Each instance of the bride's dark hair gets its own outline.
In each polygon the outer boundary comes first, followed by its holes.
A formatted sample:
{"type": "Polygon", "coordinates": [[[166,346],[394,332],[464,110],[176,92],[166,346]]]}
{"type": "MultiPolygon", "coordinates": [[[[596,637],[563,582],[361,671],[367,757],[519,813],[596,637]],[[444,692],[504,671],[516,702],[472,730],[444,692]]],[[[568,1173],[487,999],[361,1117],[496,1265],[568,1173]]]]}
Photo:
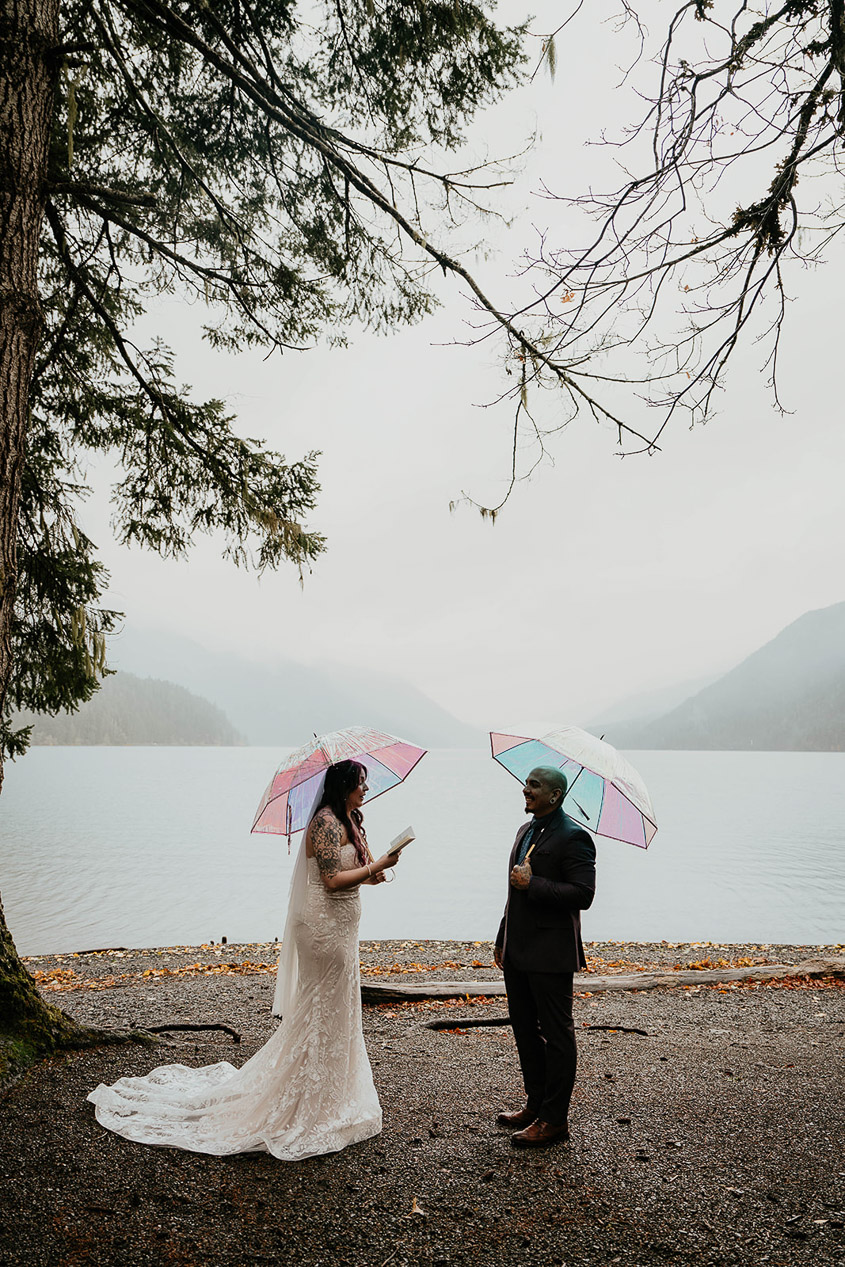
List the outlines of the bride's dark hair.
{"type": "Polygon", "coordinates": [[[347,759],[336,763],[327,768],[323,792],[315,814],[325,807],[329,808],[334,815],[345,827],[350,842],[354,845],[361,866],[365,866],[372,860],[363,826],[363,816],[360,810],[354,808],[350,813],[347,808],[347,798],[367,776],[367,768],[359,762],[347,759]]]}

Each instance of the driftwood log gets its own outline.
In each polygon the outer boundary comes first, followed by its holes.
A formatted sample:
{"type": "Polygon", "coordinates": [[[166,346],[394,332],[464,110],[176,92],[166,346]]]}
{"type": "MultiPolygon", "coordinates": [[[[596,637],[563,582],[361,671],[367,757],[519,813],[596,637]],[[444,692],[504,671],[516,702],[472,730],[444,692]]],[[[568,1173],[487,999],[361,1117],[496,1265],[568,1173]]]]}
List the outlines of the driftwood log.
{"type": "MultiPolygon", "coordinates": [[[[593,994],[609,991],[639,990],[717,984],[738,981],[762,981],[801,978],[845,977],[845,955],[825,959],[814,959],[791,965],[763,965],[749,968],[664,971],[647,971],[630,974],[608,975],[576,974],[575,992],[589,992],[593,994]]],[[[504,982],[498,979],[485,981],[438,981],[406,983],[361,983],[362,1001],[369,1003],[399,1002],[431,999],[493,997],[505,995],[504,982]]]]}

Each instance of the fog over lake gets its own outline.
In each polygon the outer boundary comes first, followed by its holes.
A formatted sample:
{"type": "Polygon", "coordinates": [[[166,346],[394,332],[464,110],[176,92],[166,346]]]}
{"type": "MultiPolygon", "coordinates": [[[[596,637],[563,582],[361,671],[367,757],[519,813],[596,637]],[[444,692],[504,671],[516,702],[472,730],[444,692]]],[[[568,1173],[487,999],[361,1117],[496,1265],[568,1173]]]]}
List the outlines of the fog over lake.
{"type": "MultiPolygon", "coordinates": [[[[0,861],[6,917],[20,953],[29,955],[104,947],[197,944],[226,936],[230,942],[266,941],[282,935],[291,862],[284,839],[248,834],[258,800],[282,754],[277,748],[37,748],[8,768],[0,812],[0,861]]],[[[627,754],[650,786],[660,831],[647,852],[599,839],[597,899],[583,921],[585,939],[821,943],[842,942],[845,901],[845,753],[634,752],[627,754]]],[[[488,939],[495,934],[506,894],[506,859],[515,831],[524,818],[519,785],[481,750],[432,750],[407,782],[364,808],[370,843],[376,854],[409,822],[419,838],[404,854],[392,886],[363,890],[362,937],[488,939]]]]}

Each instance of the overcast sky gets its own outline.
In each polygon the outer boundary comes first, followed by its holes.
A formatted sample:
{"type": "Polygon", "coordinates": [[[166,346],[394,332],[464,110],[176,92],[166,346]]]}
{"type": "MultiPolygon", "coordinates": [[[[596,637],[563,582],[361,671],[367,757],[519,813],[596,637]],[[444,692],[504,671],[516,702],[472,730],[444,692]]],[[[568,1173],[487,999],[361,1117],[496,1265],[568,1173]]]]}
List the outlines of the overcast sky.
{"type": "MultiPolygon", "coordinates": [[[[452,346],[467,336],[471,309],[455,283],[441,285],[441,312],[418,328],[379,339],[352,331],[352,347],[263,360],[256,352],[233,357],[209,350],[197,336],[204,312],[173,301],[156,306],[150,322],[177,350],[179,378],[229,402],[244,432],[293,457],[320,448],[322,495],[309,525],[327,534],[329,548],[301,589],[294,568],[259,579],[222,561],[214,542],[200,541],[187,563],[171,563],[109,541],[107,499],[99,487],[85,518],[114,577],[109,599],[135,626],[175,631],[212,647],[270,662],[273,656],[386,670],[406,678],[459,717],[497,729],[525,720],[585,721],[622,697],[727,669],[805,611],[843,600],[843,457],[840,298],[834,268],[795,276],[782,371],[783,400],[793,412],[785,419],[771,408],[758,347],[742,352],[714,422],[690,433],[680,421],[666,436],[663,453],[618,459],[614,434],[580,418],[553,440],[552,458],[518,488],[494,527],[466,506],[451,514],[448,503],[465,491],[482,501],[498,501],[509,471],[511,407],[484,409],[503,384],[495,348],[452,346]],[[546,685],[551,673],[559,677],[551,709],[546,685]]],[[[564,232],[559,208],[532,195],[542,180],[569,191],[597,177],[608,152],[583,149],[588,138],[616,126],[636,108],[608,57],[615,36],[588,8],[561,49],[556,83],[545,74],[490,113],[473,132],[476,151],[506,152],[537,127],[541,138],[506,206],[519,214],[509,231],[477,228],[496,249],[479,267],[503,303],[532,224],[564,232]]],[[[553,24],[558,5],[536,5],[538,30],[553,24]]],[[[541,405],[548,420],[556,407],[551,397],[541,405]]]]}

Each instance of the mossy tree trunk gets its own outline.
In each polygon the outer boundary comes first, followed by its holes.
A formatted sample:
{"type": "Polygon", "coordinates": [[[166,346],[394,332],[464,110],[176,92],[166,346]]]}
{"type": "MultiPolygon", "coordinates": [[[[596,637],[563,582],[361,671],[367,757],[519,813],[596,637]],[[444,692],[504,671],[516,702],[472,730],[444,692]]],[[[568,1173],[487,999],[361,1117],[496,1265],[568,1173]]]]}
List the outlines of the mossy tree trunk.
{"type": "MultiPolygon", "coordinates": [[[[58,46],[59,0],[0,0],[0,716],[11,676],[11,636],[17,577],[17,528],[29,413],[28,400],[34,363],[43,324],[38,288],[38,256],[47,187],[48,155],[56,103],[61,53],[58,46]]],[[[87,1029],[44,1001],[16,951],[0,902],[0,1087],[37,1058],[63,1047],[81,1047],[112,1038],[125,1041],[133,1035],[87,1029]]],[[[0,755],[0,791],[4,771],[0,755]]]]}
{"type": "Polygon", "coordinates": [[[6,924],[2,906],[0,901],[0,1086],[5,1085],[35,1060],[60,1048],[86,1046],[97,1041],[95,1031],[87,1030],[58,1009],[47,1004],[42,998],[32,977],[21,962],[6,924]]]}
{"type": "Polygon", "coordinates": [[[17,531],[29,412],[28,403],[35,358],[44,323],[38,287],[39,248],[47,190],[48,157],[56,100],[60,56],[58,48],[58,0],[0,0],[0,716],[11,676],[12,634],[17,576],[17,531]]]}
{"type": "MultiPolygon", "coordinates": [[[[3,0],[0,9],[0,710],[7,692],[12,666],[11,636],[17,576],[17,527],[28,418],[28,396],[42,324],[38,287],[38,255],[46,192],[46,174],[58,76],[58,0],[3,0]]],[[[18,955],[0,904],[0,1071],[2,1080],[43,1052],[52,1051],[77,1026],[56,1009],[46,1005],[18,955]]],[[[0,758],[0,790],[4,777],[0,758]]]]}
{"type": "Polygon", "coordinates": [[[34,980],[21,961],[6,923],[2,905],[0,900],[0,1089],[4,1088],[37,1059],[63,1049],[79,1049],[103,1043],[121,1043],[128,1042],[153,1043],[157,1040],[145,1031],[129,1030],[104,1030],[83,1026],[59,1009],[46,1003],[40,994],[34,980]]]}

